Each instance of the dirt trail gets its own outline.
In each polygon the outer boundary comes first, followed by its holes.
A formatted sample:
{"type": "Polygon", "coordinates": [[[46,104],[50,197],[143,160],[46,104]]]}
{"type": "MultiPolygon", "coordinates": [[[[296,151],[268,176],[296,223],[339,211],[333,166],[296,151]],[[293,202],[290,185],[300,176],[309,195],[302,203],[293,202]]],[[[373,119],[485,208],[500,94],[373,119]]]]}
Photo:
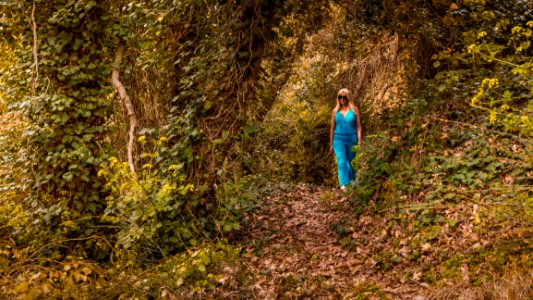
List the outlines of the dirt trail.
{"type": "Polygon", "coordinates": [[[291,191],[282,193],[277,196],[267,196],[263,201],[259,212],[250,217],[245,239],[249,246],[242,260],[243,267],[253,274],[251,297],[260,299],[417,299],[425,287],[419,285],[411,285],[401,284],[397,278],[388,278],[383,274],[379,274],[374,267],[376,263],[368,259],[368,253],[373,250],[360,243],[351,247],[341,244],[338,233],[332,225],[348,218],[353,218],[347,198],[338,192],[316,187],[301,185],[291,191]]]}

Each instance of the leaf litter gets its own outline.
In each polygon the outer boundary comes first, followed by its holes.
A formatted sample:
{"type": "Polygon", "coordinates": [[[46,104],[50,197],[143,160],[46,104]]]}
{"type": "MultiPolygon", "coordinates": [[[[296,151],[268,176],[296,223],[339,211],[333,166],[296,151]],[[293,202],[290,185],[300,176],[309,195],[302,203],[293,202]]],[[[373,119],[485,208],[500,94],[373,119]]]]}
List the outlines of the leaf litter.
{"type": "MultiPolygon", "coordinates": [[[[425,288],[417,283],[402,284],[393,276],[386,278],[374,270],[376,262],[370,258],[376,246],[373,242],[361,243],[353,250],[349,249],[340,242],[338,235],[331,225],[342,220],[355,220],[348,197],[339,192],[331,192],[331,189],[301,184],[291,191],[276,195],[267,196],[263,199],[260,211],[249,217],[243,239],[249,246],[245,248],[241,263],[252,274],[254,283],[251,291],[252,299],[349,299],[366,294],[363,299],[411,299],[425,288]],[[328,193],[333,199],[327,203],[320,196],[328,193]],[[268,241],[257,247],[261,239],[268,241]]],[[[370,217],[366,216],[360,219],[362,225],[372,225],[373,221],[370,217]]],[[[356,239],[361,235],[356,227],[349,229],[356,239]]]]}
{"type": "Polygon", "coordinates": [[[244,226],[235,242],[243,246],[240,262],[225,274],[219,286],[209,290],[197,291],[200,299],[435,299],[435,291],[451,288],[455,291],[464,289],[482,295],[484,285],[502,276],[499,257],[505,255],[504,265],[529,265],[533,234],[531,230],[512,232],[513,223],[497,223],[490,204],[477,199],[474,203],[400,203],[395,207],[379,211],[373,202],[359,215],[354,214],[354,203],[348,194],[328,188],[304,184],[262,197],[258,210],[244,218],[244,226]],[[505,243],[524,245],[521,253],[499,252],[505,243]]]}

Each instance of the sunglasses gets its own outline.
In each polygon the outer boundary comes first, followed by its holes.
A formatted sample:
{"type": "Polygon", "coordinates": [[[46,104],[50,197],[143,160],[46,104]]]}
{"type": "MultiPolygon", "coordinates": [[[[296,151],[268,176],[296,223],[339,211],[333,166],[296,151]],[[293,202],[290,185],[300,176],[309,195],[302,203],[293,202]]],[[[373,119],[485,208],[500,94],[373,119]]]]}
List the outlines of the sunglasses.
{"type": "Polygon", "coordinates": [[[348,97],[344,95],[343,96],[339,95],[338,96],[337,98],[340,99],[338,100],[343,99],[348,100],[348,97]]]}

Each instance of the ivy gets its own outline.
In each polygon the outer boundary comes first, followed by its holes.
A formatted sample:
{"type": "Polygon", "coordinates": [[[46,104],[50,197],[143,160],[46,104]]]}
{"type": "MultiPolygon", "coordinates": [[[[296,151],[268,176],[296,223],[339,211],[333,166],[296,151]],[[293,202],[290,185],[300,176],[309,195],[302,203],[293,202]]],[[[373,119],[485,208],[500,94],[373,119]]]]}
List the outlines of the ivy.
{"type": "MultiPolygon", "coordinates": [[[[106,15],[106,8],[103,3],[92,1],[49,1],[45,3],[27,1],[23,14],[27,17],[32,16],[37,39],[36,44],[30,43],[33,39],[31,34],[32,28],[27,28],[28,49],[32,49],[38,58],[38,69],[32,63],[35,57],[31,55],[31,50],[19,58],[27,73],[38,79],[33,89],[20,98],[9,99],[9,110],[23,113],[29,124],[24,134],[26,147],[32,152],[24,163],[33,176],[29,177],[32,187],[26,200],[32,202],[38,217],[33,224],[52,228],[54,234],[66,238],[89,239],[95,232],[94,227],[101,223],[99,217],[105,208],[103,187],[104,183],[97,175],[100,166],[105,163],[111,152],[106,137],[105,124],[112,110],[112,102],[109,96],[110,90],[106,82],[111,70],[104,54],[107,47],[105,40],[105,25],[100,22],[106,15]],[[32,14],[33,4],[38,12],[32,14]]],[[[88,255],[97,254],[89,247],[88,255]]]]}

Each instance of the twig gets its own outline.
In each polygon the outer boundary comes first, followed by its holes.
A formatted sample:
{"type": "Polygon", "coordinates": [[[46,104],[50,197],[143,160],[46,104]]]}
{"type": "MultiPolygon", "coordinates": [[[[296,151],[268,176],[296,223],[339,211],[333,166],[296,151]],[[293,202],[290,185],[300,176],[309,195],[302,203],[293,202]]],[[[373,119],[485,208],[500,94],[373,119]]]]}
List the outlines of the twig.
{"type": "Polygon", "coordinates": [[[35,1],[33,1],[31,16],[31,20],[33,35],[33,52],[35,68],[35,76],[34,80],[32,84],[32,88],[34,95],[36,94],[37,84],[38,86],[39,72],[38,50],[37,30],[37,26],[35,20],[35,10],[36,8],[35,1]]]}
{"type": "Polygon", "coordinates": [[[481,128],[483,127],[467,123],[451,120],[449,120],[437,117],[432,117],[430,118],[436,121],[439,121],[453,123],[464,126],[474,128],[481,128]]]}
{"type": "Polygon", "coordinates": [[[39,71],[38,50],[38,46],[37,25],[35,19],[35,12],[36,8],[35,1],[33,1],[31,15],[32,16],[28,17],[25,12],[25,6],[23,5],[22,11],[32,29],[33,35],[33,47],[34,69],[34,74],[32,74],[33,79],[31,84],[32,92],[33,97],[38,93],[36,92],[38,83],[39,75],[39,71]]]}

